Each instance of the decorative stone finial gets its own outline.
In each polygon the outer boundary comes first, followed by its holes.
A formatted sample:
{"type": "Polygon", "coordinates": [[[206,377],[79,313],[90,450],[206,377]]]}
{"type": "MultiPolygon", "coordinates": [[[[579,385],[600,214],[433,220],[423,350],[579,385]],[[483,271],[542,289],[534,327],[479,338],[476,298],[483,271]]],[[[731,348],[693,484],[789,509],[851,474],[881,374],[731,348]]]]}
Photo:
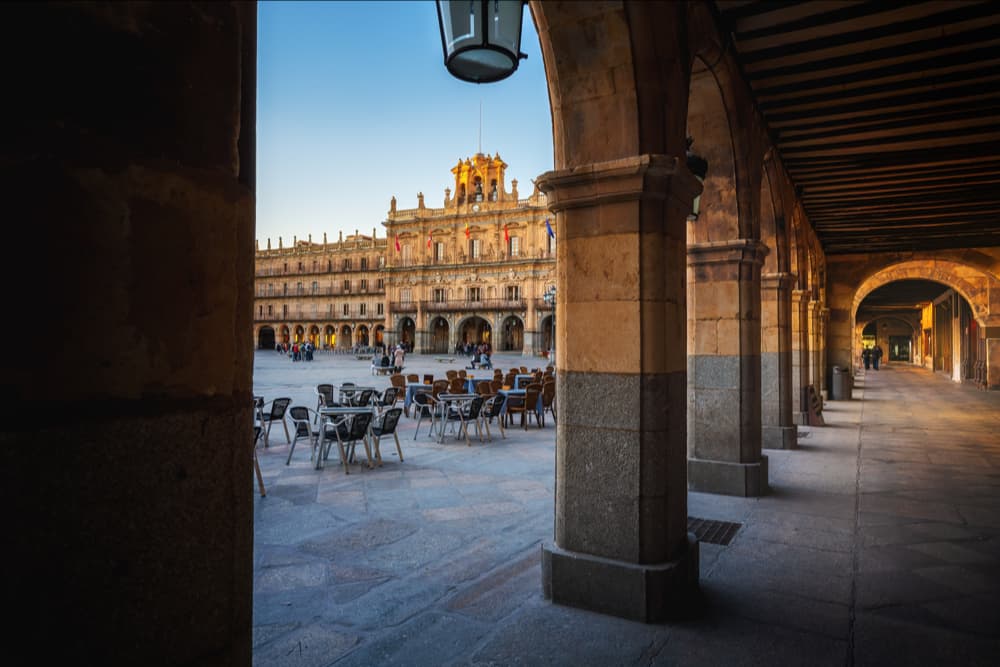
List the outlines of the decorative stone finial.
{"type": "Polygon", "coordinates": [[[308,235],[308,241],[309,245],[312,245],[312,236],[310,232],[308,235]]]}
{"type": "Polygon", "coordinates": [[[512,179],[511,184],[512,189],[511,192],[512,198],[516,201],[518,198],[518,189],[517,187],[518,183],[518,179],[512,179]]]}
{"type": "Polygon", "coordinates": [[[325,231],[323,234],[323,244],[326,245],[327,243],[327,234],[325,231]]]}
{"type": "Polygon", "coordinates": [[[268,236],[267,241],[267,249],[270,250],[271,250],[271,240],[268,236]]]}
{"type": "Polygon", "coordinates": [[[339,242],[342,243],[343,241],[343,234],[342,229],[339,233],[339,242]]]}
{"type": "Polygon", "coordinates": [[[255,251],[259,251],[259,240],[255,239],[255,251]]]}
{"type": "Polygon", "coordinates": [[[425,208],[424,199],[424,194],[421,192],[419,192],[417,198],[418,196],[418,207],[419,209],[423,209],[425,208]]]}
{"type": "Polygon", "coordinates": [[[390,202],[390,213],[395,213],[397,209],[397,201],[395,197],[396,196],[392,196],[390,202]]]}
{"type": "Polygon", "coordinates": [[[278,245],[279,249],[283,248],[283,241],[281,236],[279,236],[278,241],[278,245]]]}

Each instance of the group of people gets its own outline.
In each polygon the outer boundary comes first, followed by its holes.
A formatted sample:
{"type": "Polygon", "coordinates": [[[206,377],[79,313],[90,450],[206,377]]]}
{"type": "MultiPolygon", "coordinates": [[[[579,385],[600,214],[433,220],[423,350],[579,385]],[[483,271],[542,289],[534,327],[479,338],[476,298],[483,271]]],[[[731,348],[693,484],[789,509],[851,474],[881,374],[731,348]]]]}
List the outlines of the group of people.
{"type": "Polygon", "coordinates": [[[867,371],[872,365],[876,371],[879,370],[880,361],[883,355],[883,352],[880,346],[876,345],[872,347],[865,347],[862,352],[862,358],[864,366],[867,371]]]}
{"type": "Polygon", "coordinates": [[[488,342],[484,342],[476,346],[472,346],[472,344],[467,344],[472,347],[471,352],[472,357],[469,369],[474,369],[478,368],[489,369],[493,369],[491,358],[492,348],[488,342]]]}
{"type": "Polygon", "coordinates": [[[280,354],[287,354],[293,362],[302,361],[313,361],[315,348],[309,340],[302,343],[294,343],[290,344],[286,342],[277,343],[275,347],[276,351],[280,354]]]}

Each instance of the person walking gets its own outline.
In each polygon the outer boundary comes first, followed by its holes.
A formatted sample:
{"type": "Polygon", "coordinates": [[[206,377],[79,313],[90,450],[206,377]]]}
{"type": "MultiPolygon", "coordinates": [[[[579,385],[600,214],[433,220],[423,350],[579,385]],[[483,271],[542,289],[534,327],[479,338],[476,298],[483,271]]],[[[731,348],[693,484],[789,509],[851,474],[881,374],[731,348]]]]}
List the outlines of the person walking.
{"type": "Polygon", "coordinates": [[[396,373],[400,373],[403,369],[405,358],[405,353],[402,344],[396,346],[394,354],[394,365],[396,373]]]}
{"type": "Polygon", "coordinates": [[[865,370],[869,370],[871,365],[872,356],[871,353],[871,348],[865,347],[862,352],[862,358],[865,370]]]}
{"type": "Polygon", "coordinates": [[[879,369],[880,361],[883,355],[883,352],[880,346],[875,345],[871,353],[874,370],[878,371],[879,369]]]}

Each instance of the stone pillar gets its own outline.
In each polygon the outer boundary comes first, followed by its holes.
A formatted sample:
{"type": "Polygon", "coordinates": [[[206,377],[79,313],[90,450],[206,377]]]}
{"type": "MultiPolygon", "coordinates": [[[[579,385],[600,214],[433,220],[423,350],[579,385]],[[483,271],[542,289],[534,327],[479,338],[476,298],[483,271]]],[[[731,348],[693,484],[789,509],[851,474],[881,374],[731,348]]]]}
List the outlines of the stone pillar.
{"type": "MultiPolygon", "coordinates": [[[[961,325],[961,310],[963,299],[959,294],[953,293],[951,300],[951,315],[952,364],[951,375],[953,382],[963,382],[962,371],[962,346],[965,339],[961,325]]],[[[885,359],[887,359],[889,353],[888,338],[884,347],[885,351],[885,359]]]]}
{"type": "Polygon", "coordinates": [[[761,402],[762,448],[777,449],[794,449],[796,445],[797,430],[792,419],[793,394],[792,389],[792,312],[791,289],[795,276],[786,272],[762,275],[761,340],[761,402]]]}
{"type": "Polygon", "coordinates": [[[537,313],[535,306],[534,298],[527,298],[527,304],[526,315],[524,321],[524,326],[522,350],[522,357],[534,357],[536,353],[535,348],[537,313]]]}
{"type": "MultiPolygon", "coordinates": [[[[828,335],[830,316],[830,309],[825,307],[820,309],[818,320],[818,339],[817,343],[818,353],[818,365],[819,371],[818,376],[821,380],[822,384],[822,396],[824,400],[828,398],[828,389],[832,376],[828,368],[828,335]]],[[[882,347],[885,351],[885,359],[888,359],[888,343],[882,347]]],[[[850,370],[850,363],[846,366],[850,370]]]]}
{"type": "Polygon", "coordinates": [[[817,393],[825,396],[825,387],[820,374],[820,357],[821,353],[820,342],[820,316],[821,306],[818,301],[810,300],[808,304],[808,325],[809,347],[809,384],[813,385],[817,393]]]}
{"type": "Polygon", "coordinates": [[[791,290],[792,363],[792,383],[793,423],[807,426],[809,406],[804,403],[803,389],[809,385],[809,364],[810,354],[808,320],[808,309],[809,297],[808,292],[801,290],[791,290]]]}
{"type": "Polygon", "coordinates": [[[986,345],[986,358],[987,386],[991,389],[1000,389],[1000,325],[985,327],[986,345]]]}
{"type": "Polygon", "coordinates": [[[0,171],[6,220],[44,240],[32,245],[43,258],[30,290],[13,290],[11,309],[31,325],[30,342],[40,354],[6,354],[0,362],[0,383],[9,417],[0,431],[3,506],[8,507],[1,584],[11,613],[6,624],[9,664],[88,662],[139,665],[250,665],[254,482],[252,470],[252,347],[246,332],[253,326],[256,9],[251,3],[17,3],[2,8],[8,29],[0,49],[6,62],[32,54],[21,66],[6,69],[5,141],[0,142],[0,171]]]}
{"type": "Polygon", "coordinates": [[[690,292],[692,296],[693,352],[688,358],[688,466],[689,488],[695,491],[743,496],[758,496],[767,493],[767,458],[761,454],[760,341],[761,267],[767,248],[758,240],[740,240],[691,244],[686,248],[693,278],[690,292]]]}
{"type": "Polygon", "coordinates": [[[538,181],[559,221],[557,318],[578,331],[603,331],[611,321],[628,345],[607,346],[600,336],[567,336],[568,327],[559,327],[557,346],[561,356],[556,394],[573,398],[561,403],[556,452],[555,543],[543,547],[543,593],[556,602],[649,622],[663,620],[686,608],[698,578],[698,545],[687,533],[687,496],[685,466],[685,298],[684,287],[686,216],[699,185],[677,158],[658,155],[644,155],[542,174],[538,181]]]}

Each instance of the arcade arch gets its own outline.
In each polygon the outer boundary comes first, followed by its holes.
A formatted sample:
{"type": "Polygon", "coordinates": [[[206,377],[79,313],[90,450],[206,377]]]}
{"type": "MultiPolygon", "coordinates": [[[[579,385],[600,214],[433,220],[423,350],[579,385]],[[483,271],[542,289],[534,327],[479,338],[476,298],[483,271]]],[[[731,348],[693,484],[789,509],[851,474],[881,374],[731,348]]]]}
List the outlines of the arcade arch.
{"type": "Polygon", "coordinates": [[[459,333],[457,342],[464,343],[469,343],[476,345],[483,343],[487,343],[494,344],[491,339],[492,331],[492,327],[487,320],[479,316],[470,316],[460,322],[457,328],[459,333]]]}
{"type": "Polygon", "coordinates": [[[509,315],[503,320],[502,327],[502,333],[500,349],[504,351],[522,351],[524,344],[524,325],[522,320],[518,317],[514,315],[509,315]]]}
{"type": "Polygon", "coordinates": [[[448,321],[443,317],[439,316],[432,319],[429,329],[430,339],[430,352],[437,354],[445,354],[449,352],[449,333],[450,329],[448,321]]]}
{"type": "Polygon", "coordinates": [[[338,349],[350,349],[353,345],[353,338],[351,325],[341,325],[340,334],[338,338],[338,349]]]}
{"type": "Polygon", "coordinates": [[[262,326],[258,333],[258,349],[267,350],[274,350],[276,343],[276,337],[274,328],[270,326],[262,326]]]}
{"type": "Polygon", "coordinates": [[[399,320],[398,331],[399,341],[403,344],[406,349],[410,350],[414,349],[416,326],[414,320],[409,317],[404,317],[399,320]]]}

